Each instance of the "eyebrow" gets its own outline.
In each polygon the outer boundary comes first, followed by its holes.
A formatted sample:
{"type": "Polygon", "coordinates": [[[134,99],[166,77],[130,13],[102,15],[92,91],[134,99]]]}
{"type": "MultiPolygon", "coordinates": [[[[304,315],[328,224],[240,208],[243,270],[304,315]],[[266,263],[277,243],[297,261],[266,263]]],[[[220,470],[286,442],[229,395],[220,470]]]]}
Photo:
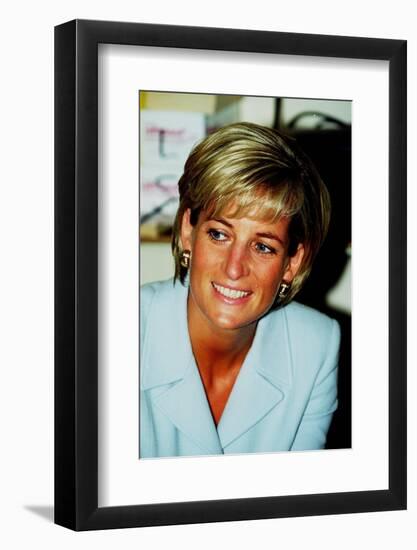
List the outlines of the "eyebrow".
{"type": "MultiPolygon", "coordinates": [[[[255,236],[268,239],[271,239],[277,241],[283,246],[285,246],[285,244],[281,238],[277,235],[271,232],[257,232],[255,236]]],[[[233,224],[227,221],[222,218],[212,218],[208,220],[205,221],[215,221],[223,224],[227,226],[228,227],[233,229],[233,224]]]]}
{"type": "Polygon", "coordinates": [[[284,245],[284,243],[281,238],[274,234],[269,232],[261,232],[255,234],[259,237],[275,240],[279,242],[283,247],[284,245]]]}
{"type": "Polygon", "coordinates": [[[233,228],[233,224],[221,218],[209,218],[211,219],[207,219],[206,222],[215,221],[223,224],[230,228],[233,228]]]}

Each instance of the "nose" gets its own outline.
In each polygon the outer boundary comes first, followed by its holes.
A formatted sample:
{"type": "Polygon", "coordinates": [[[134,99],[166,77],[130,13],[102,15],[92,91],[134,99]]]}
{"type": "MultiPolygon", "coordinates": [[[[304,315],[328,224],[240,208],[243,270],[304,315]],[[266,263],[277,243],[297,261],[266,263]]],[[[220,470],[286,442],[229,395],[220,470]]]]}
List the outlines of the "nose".
{"type": "Polygon", "coordinates": [[[230,280],[237,280],[247,275],[249,268],[248,261],[247,252],[246,248],[242,245],[235,242],[228,250],[226,261],[225,270],[226,274],[230,280]]]}

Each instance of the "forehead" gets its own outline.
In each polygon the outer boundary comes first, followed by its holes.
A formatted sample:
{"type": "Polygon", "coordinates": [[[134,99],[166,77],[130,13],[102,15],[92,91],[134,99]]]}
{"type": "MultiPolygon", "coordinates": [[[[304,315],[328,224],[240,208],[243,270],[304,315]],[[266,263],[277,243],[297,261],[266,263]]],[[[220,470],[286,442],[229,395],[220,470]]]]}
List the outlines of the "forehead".
{"type": "Polygon", "coordinates": [[[255,206],[251,209],[241,212],[232,206],[217,212],[203,210],[200,215],[199,220],[201,224],[215,220],[219,221],[231,226],[235,231],[249,231],[253,233],[265,234],[270,233],[275,235],[283,240],[287,239],[290,220],[288,216],[274,217],[270,215],[266,215],[263,209],[255,206]]]}
{"type": "Polygon", "coordinates": [[[249,220],[264,225],[288,225],[290,218],[282,213],[270,207],[262,197],[249,203],[242,205],[240,201],[236,200],[229,201],[225,206],[221,207],[216,205],[201,212],[200,218],[205,220],[212,219],[249,220]]]}

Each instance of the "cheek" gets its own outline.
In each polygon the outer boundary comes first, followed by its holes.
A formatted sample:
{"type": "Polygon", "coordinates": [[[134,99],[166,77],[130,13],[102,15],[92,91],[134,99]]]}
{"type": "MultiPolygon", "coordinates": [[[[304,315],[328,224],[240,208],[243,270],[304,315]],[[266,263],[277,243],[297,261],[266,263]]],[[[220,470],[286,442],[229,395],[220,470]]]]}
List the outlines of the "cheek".
{"type": "Polygon", "coordinates": [[[191,272],[204,271],[205,268],[206,270],[207,264],[207,255],[203,253],[201,249],[197,246],[195,246],[192,251],[191,268],[191,272]]]}
{"type": "Polygon", "coordinates": [[[284,272],[284,267],[282,261],[272,266],[263,266],[255,270],[256,272],[257,283],[258,287],[263,289],[264,293],[269,296],[275,296],[278,290],[280,284],[282,280],[284,272]]]}
{"type": "Polygon", "coordinates": [[[219,251],[213,249],[210,245],[211,244],[206,242],[204,236],[197,236],[193,243],[192,250],[192,259],[191,264],[193,269],[206,269],[211,266],[218,265],[220,260],[220,256],[219,251]]]}

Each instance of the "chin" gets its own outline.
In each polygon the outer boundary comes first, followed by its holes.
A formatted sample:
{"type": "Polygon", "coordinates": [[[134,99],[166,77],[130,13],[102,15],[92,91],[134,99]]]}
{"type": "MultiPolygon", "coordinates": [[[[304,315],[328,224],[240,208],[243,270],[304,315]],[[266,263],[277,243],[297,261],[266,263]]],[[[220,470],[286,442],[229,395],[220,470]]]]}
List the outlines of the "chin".
{"type": "Polygon", "coordinates": [[[212,324],[220,329],[229,330],[234,330],[246,327],[254,323],[258,320],[250,318],[250,319],[231,317],[218,315],[212,317],[211,320],[212,324]]]}

